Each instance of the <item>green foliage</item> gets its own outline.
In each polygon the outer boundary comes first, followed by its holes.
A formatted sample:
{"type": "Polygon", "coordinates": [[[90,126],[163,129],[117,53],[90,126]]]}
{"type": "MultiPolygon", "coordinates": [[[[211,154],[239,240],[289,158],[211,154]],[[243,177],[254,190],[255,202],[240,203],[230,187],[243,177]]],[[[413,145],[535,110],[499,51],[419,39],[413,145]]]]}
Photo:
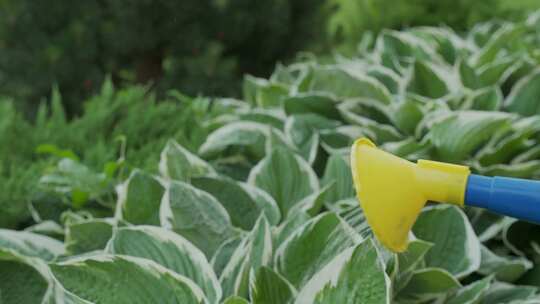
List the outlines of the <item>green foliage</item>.
{"type": "Polygon", "coordinates": [[[539,300],[540,227],[477,209],[443,205],[426,206],[412,229],[408,251],[395,255],[375,241],[351,186],[348,158],[351,142],[364,135],[384,149],[411,160],[423,158],[466,164],[476,173],[540,178],[540,117],[535,106],[535,80],[538,62],[540,17],[536,14],[521,22],[480,24],[463,37],[447,29],[425,27],[382,32],[367,53],[321,61],[311,58],[278,68],[270,80],[245,77],[245,102],[228,99],[191,99],[175,93],[158,103],[140,87],[115,91],[106,84],[101,95],[89,101],[84,116],[67,121],[55,93],[51,114],[43,107],[35,125],[25,121],[8,105],[1,139],[8,143],[17,135],[35,139],[0,147],[10,153],[3,160],[43,166],[28,188],[38,185],[27,212],[25,203],[17,208],[31,214],[33,226],[17,221],[26,231],[0,229],[0,274],[17,282],[0,282],[0,301],[105,303],[415,303],[535,303],[539,300]],[[38,150],[52,154],[49,158],[24,150],[31,144],[48,144],[38,150]],[[121,135],[120,147],[111,144],[121,135]],[[30,292],[20,295],[22,285],[30,292]]]}
{"type": "Polygon", "coordinates": [[[346,49],[356,49],[358,41],[362,49],[366,44],[370,39],[369,33],[362,41],[363,34],[367,32],[373,32],[377,33],[386,28],[399,29],[414,26],[439,26],[444,25],[456,30],[463,31],[471,28],[480,22],[495,18],[507,19],[512,17],[518,19],[527,13],[540,8],[540,4],[536,1],[524,0],[511,1],[499,0],[472,1],[462,0],[455,1],[447,0],[411,0],[407,1],[355,0],[329,0],[326,4],[328,13],[327,30],[329,36],[345,45],[346,49]]]}
{"type": "Polygon", "coordinates": [[[322,27],[321,0],[313,1],[300,0],[292,1],[277,0],[257,2],[247,0],[233,1],[185,1],[147,0],[134,2],[128,1],[102,1],[84,2],[58,1],[52,2],[27,0],[2,0],[0,7],[0,93],[15,97],[26,104],[28,112],[34,112],[40,99],[46,95],[53,84],[57,83],[66,100],[66,104],[69,114],[80,113],[83,99],[97,91],[105,74],[111,74],[116,84],[137,82],[144,84],[151,82],[163,93],[166,89],[175,88],[192,95],[203,93],[210,95],[237,95],[239,91],[239,81],[243,73],[268,74],[280,58],[290,57],[314,39],[322,27]]]}

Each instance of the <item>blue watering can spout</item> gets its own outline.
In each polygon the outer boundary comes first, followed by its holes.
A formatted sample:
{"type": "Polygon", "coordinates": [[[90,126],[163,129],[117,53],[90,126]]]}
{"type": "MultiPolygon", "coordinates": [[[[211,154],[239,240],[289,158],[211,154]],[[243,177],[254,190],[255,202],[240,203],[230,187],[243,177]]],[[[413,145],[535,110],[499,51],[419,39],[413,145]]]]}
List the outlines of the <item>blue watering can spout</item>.
{"type": "Polygon", "coordinates": [[[500,214],[506,215],[534,223],[540,223],[540,181],[515,178],[499,177],[488,177],[479,175],[471,174],[468,178],[465,196],[465,205],[484,208],[500,214]]]}

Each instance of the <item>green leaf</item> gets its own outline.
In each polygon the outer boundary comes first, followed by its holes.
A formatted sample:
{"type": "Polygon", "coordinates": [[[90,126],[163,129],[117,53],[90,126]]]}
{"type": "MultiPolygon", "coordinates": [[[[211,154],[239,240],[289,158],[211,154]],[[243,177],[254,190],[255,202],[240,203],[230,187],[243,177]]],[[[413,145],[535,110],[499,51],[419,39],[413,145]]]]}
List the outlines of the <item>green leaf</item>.
{"type": "Polygon", "coordinates": [[[414,137],[410,137],[401,141],[395,142],[387,142],[380,146],[383,150],[395,155],[401,157],[411,160],[415,160],[424,158],[429,158],[430,156],[431,145],[426,141],[418,142],[414,137]]]}
{"type": "Polygon", "coordinates": [[[498,58],[493,61],[486,64],[480,68],[478,70],[480,82],[485,86],[488,86],[501,84],[522,64],[518,61],[521,56],[506,56],[508,57],[498,58]]]}
{"type": "Polygon", "coordinates": [[[461,107],[461,109],[467,109],[483,111],[497,111],[501,108],[503,101],[503,96],[501,91],[499,87],[496,86],[492,87],[487,87],[483,89],[474,92],[465,102],[466,105],[461,107]]]}
{"type": "Polygon", "coordinates": [[[235,295],[247,297],[249,290],[249,276],[252,271],[258,271],[259,268],[270,264],[273,252],[271,231],[268,223],[263,213],[258,220],[250,234],[246,236],[235,250],[226,266],[223,270],[219,279],[223,289],[224,296],[235,295]]]}
{"type": "Polygon", "coordinates": [[[518,113],[524,116],[531,116],[536,114],[540,114],[540,107],[538,101],[538,96],[540,96],[540,70],[535,70],[528,76],[520,79],[512,88],[504,103],[505,107],[508,111],[518,113]]]}
{"type": "Polygon", "coordinates": [[[344,251],[333,259],[324,267],[313,276],[301,291],[296,302],[297,304],[320,303],[390,303],[391,290],[390,289],[390,281],[385,272],[384,265],[375,245],[370,238],[355,246],[344,251]]]}
{"type": "Polygon", "coordinates": [[[540,226],[530,223],[522,221],[514,220],[506,225],[503,230],[502,237],[504,244],[513,252],[518,255],[522,256],[526,253],[537,253],[533,246],[533,242],[534,243],[540,244],[540,226]]]}
{"type": "Polygon", "coordinates": [[[161,153],[159,167],[160,174],[167,179],[172,179],[182,181],[189,181],[192,177],[196,177],[206,175],[211,175],[215,174],[214,169],[206,162],[190,152],[188,150],[172,140],[169,140],[161,153]]]}
{"type": "Polygon", "coordinates": [[[312,113],[320,115],[329,119],[339,120],[341,116],[337,110],[336,106],[337,102],[334,98],[329,95],[321,94],[316,94],[311,93],[307,94],[300,94],[286,98],[284,101],[284,108],[287,115],[312,113]]]}
{"type": "Polygon", "coordinates": [[[107,252],[114,254],[126,255],[148,259],[153,261],[176,273],[188,278],[200,287],[206,296],[210,303],[218,303],[221,298],[221,288],[212,268],[203,253],[191,243],[176,233],[169,231],[159,227],[149,226],[135,226],[120,228],[116,230],[113,237],[107,245],[107,252]]]}
{"type": "Polygon", "coordinates": [[[432,47],[423,40],[409,32],[402,32],[390,30],[383,30],[377,41],[377,49],[386,53],[394,57],[406,57],[420,59],[431,59],[435,55],[432,47]]]}
{"type": "Polygon", "coordinates": [[[420,240],[414,240],[410,242],[406,251],[397,255],[397,262],[399,273],[393,289],[396,293],[402,290],[408,283],[412,277],[415,270],[424,262],[424,258],[427,252],[432,248],[433,244],[431,243],[420,240]]]}
{"type": "Polygon", "coordinates": [[[0,248],[3,250],[11,250],[23,256],[40,258],[46,261],[51,261],[61,255],[65,254],[64,244],[52,238],[45,236],[29,232],[0,229],[0,248]]]}
{"type": "Polygon", "coordinates": [[[265,214],[268,220],[271,225],[278,225],[280,218],[280,211],[274,199],[265,192],[260,189],[244,183],[237,182],[231,179],[220,177],[201,177],[192,180],[192,185],[214,196],[223,206],[228,211],[232,224],[245,230],[251,230],[261,213],[265,214]]]}
{"type": "Polygon", "coordinates": [[[387,124],[383,124],[365,116],[357,114],[354,109],[358,103],[358,100],[350,100],[342,103],[338,106],[338,108],[342,115],[345,121],[353,125],[360,126],[366,129],[370,133],[374,135],[373,139],[378,143],[382,143],[390,141],[397,141],[402,139],[402,135],[392,126],[387,124]]]}
{"type": "Polygon", "coordinates": [[[212,266],[217,276],[220,277],[224,268],[226,267],[232,256],[234,252],[238,247],[244,238],[244,234],[240,234],[236,236],[225,241],[221,245],[216,251],[211,261],[212,266]]]}
{"type": "Polygon", "coordinates": [[[67,252],[71,255],[79,254],[96,250],[104,249],[107,243],[112,236],[114,223],[111,219],[91,219],[66,225],[66,233],[65,244],[67,252]]]}
{"type": "Polygon", "coordinates": [[[126,181],[117,187],[118,199],[116,209],[116,213],[118,217],[132,224],[140,224],[159,225],[159,209],[162,197],[165,190],[161,183],[154,176],[139,170],[134,170],[126,181]]]}
{"type": "Polygon", "coordinates": [[[478,273],[485,275],[489,275],[493,274],[497,280],[507,282],[513,282],[520,278],[526,271],[532,268],[532,263],[525,258],[515,258],[498,256],[492,252],[486,247],[482,245],[481,250],[481,256],[482,260],[478,273]]]}
{"type": "Polygon", "coordinates": [[[412,76],[407,87],[408,91],[430,98],[440,98],[448,94],[450,90],[448,80],[442,76],[443,71],[439,71],[434,65],[428,62],[416,60],[414,64],[414,68],[412,76]]]}
{"type": "Polygon", "coordinates": [[[474,304],[479,302],[484,296],[490,287],[492,279],[493,277],[489,276],[468,285],[462,288],[454,295],[448,299],[445,303],[448,304],[474,304]]]}
{"type": "Polygon", "coordinates": [[[36,149],[36,153],[41,154],[48,154],[53,155],[60,158],[66,158],[71,159],[75,161],[79,160],[78,156],[72,151],[71,150],[63,149],[58,148],[56,145],[50,144],[40,144],[36,149]]]}
{"type": "Polygon", "coordinates": [[[433,125],[428,135],[432,143],[435,147],[439,156],[443,161],[456,162],[469,158],[480,146],[484,144],[498,131],[504,128],[508,128],[511,116],[506,113],[498,112],[463,111],[455,112],[433,125]]]}
{"type": "Polygon", "coordinates": [[[494,282],[491,286],[483,300],[486,303],[500,304],[505,303],[524,303],[526,299],[532,298],[539,288],[530,286],[518,286],[505,283],[494,282]]]}
{"type": "Polygon", "coordinates": [[[461,82],[465,87],[472,89],[477,89],[481,87],[481,82],[477,73],[474,68],[473,68],[468,64],[466,60],[460,60],[458,63],[458,71],[460,76],[461,82]]]}
{"type": "Polygon", "coordinates": [[[280,226],[275,228],[273,242],[276,248],[280,245],[298,228],[303,225],[311,219],[310,215],[306,211],[298,210],[290,213],[286,219],[282,222],[280,226]]]}
{"type": "Polygon", "coordinates": [[[249,111],[240,113],[238,118],[243,121],[250,121],[267,125],[271,126],[279,130],[283,130],[284,120],[285,119],[283,113],[278,110],[274,111],[267,109],[249,109],[249,111]]]}
{"type": "Polygon", "coordinates": [[[242,148],[246,149],[244,153],[251,157],[258,159],[263,157],[265,153],[266,142],[272,128],[272,127],[259,123],[244,121],[239,121],[230,123],[212,132],[206,139],[199,149],[199,154],[204,157],[209,158],[216,157],[227,149],[233,147],[238,149],[242,148]]]}
{"type": "Polygon", "coordinates": [[[166,191],[163,197],[160,212],[160,220],[163,227],[173,230],[191,242],[205,253],[206,257],[211,257],[221,243],[232,236],[234,232],[228,213],[222,206],[213,196],[190,185],[182,182],[172,181],[167,187],[166,191]]]}
{"type": "Polygon", "coordinates": [[[415,303],[419,303],[438,298],[462,286],[460,285],[458,280],[451,274],[444,269],[436,268],[426,268],[414,271],[412,276],[406,287],[400,292],[398,299],[406,299],[415,303]]]}
{"type": "Polygon", "coordinates": [[[426,209],[422,212],[413,227],[414,234],[421,239],[435,244],[426,255],[425,261],[428,267],[439,267],[445,269],[458,278],[462,278],[478,269],[481,261],[480,243],[476,235],[465,214],[458,208],[454,206],[444,205],[438,205],[426,209]]]}
{"type": "Polygon", "coordinates": [[[408,99],[402,102],[394,103],[392,106],[392,121],[397,128],[404,133],[412,135],[414,134],[417,126],[420,122],[424,116],[422,105],[418,102],[413,99],[408,99]]]}
{"type": "Polygon", "coordinates": [[[254,105],[265,108],[270,107],[279,107],[282,103],[282,99],[287,96],[288,92],[288,88],[284,85],[279,83],[270,82],[264,79],[246,75],[244,78],[243,89],[244,95],[244,99],[254,105]]]}
{"type": "Polygon", "coordinates": [[[329,191],[336,185],[333,181],[326,185],[317,191],[303,199],[290,210],[289,214],[293,213],[292,214],[300,212],[304,212],[311,216],[315,216],[320,213],[324,205],[327,200],[327,196],[329,195],[329,191]]]}
{"type": "Polygon", "coordinates": [[[255,275],[252,275],[250,285],[250,298],[254,304],[282,303],[283,304],[292,303],[296,296],[296,290],[287,280],[270,268],[264,266],[259,268],[255,275]]]}
{"type": "Polygon", "coordinates": [[[353,186],[351,169],[348,163],[340,155],[331,155],[328,159],[321,183],[324,186],[328,185],[334,181],[334,186],[329,189],[325,197],[325,200],[331,203],[336,202],[342,199],[350,198],[355,196],[354,186],[353,186]]]}
{"type": "Polygon", "coordinates": [[[276,201],[281,211],[282,217],[286,217],[290,209],[301,200],[319,188],[317,177],[308,163],[285,148],[280,147],[275,149],[255,166],[250,173],[250,174],[247,182],[264,190],[272,196],[276,201]]]}
{"type": "Polygon", "coordinates": [[[68,291],[85,300],[98,303],[124,304],[151,303],[206,303],[206,299],[200,288],[190,280],[150,260],[126,256],[100,255],[86,258],[75,258],[65,262],[49,265],[55,277],[68,291]],[[111,288],[112,283],[116,284],[116,288],[111,288]]]}
{"type": "Polygon", "coordinates": [[[470,207],[472,208],[466,209],[468,215],[471,223],[478,237],[481,242],[485,242],[495,237],[502,231],[504,227],[507,223],[510,218],[506,217],[490,212],[485,209],[474,208],[470,207]]]}
{"type": "Polygon", "coordinates": [[[331,93],[338,97],[367,97],[372,98],[385,104],[389,104],[391,101],[391,96],[387,89],[378,81],[374,78],[361,73],[352,73],[339,68],[330,66],[326,67],[321,66],[312,71],[313,74],[311,79],[310,88],[313,92],[331,93]]]}
{"type": "Polygon", "coordinates": [[[502,26],[496,31],[491,35],[489,41],[477,52],[472,56],[471,60],[477,68],[478,67],[482,66],[494,61],[497,57],[499,53],[503,51],[505,45],[508,45],[512,43],[514,39],[516,39],[525,31],[525,27],[521,24],[511,24],[507,23],[502,26]]]}
{"type": "Polygon", "coordinates": [[[5,278],[0,281],[0,303],[46,303],[52,292],[53,284],[51,276],[49,274],[49,270],[45,262],[38,258],[26,257],[8,249],[0,249],[0,277],[5,278]]]}
{"type": "Polygon", "coordinates": [[[360,236],[356,233],[334,213],[324,213],[306,223],[294,231],[276,250],[275,267],[278,271],[282,275],[297,288],[301,288],[311,277],[342,251],[361,241],[360,236]]]}
{"type": "Polygon", "coordinates": [[[489,176],[501,176],[519,178],[529,178],[532,176],[537,175],[540,171],[540,160],[536,160],[532,161],[528,161],[523,163],[511,164],[506,164],[494,165],[486,167],[481,167],[477,168],[478,173],[489,176]]]}
{"type": "Polygon", "coordinates": [[[228,298],[222,303],[225,304],[249,304],[249,302],[245,299],[241,297],[236,296],[232,296],[228,298]]]}
{"type": "Polygon", "coordinates": [[[313,164],[317,158],[320,139],[319,133],[323,132],[325,130],[333,130],[341,124],[338,121],[330,120],[316,114],[299,114],[295,115],[289,116],[285,124],[285,133],[287,137],[299,153],[309,164],[313,164]]]}
{"type": "Polygon", "coordinates": [[[34,225],[28,227],[23,230],[25,231],[43,235],[51,237],[56,239],[63,240],[64,238],[64,228],[57,223],[51,220],[46,220],[41,222],[34,225]]]}

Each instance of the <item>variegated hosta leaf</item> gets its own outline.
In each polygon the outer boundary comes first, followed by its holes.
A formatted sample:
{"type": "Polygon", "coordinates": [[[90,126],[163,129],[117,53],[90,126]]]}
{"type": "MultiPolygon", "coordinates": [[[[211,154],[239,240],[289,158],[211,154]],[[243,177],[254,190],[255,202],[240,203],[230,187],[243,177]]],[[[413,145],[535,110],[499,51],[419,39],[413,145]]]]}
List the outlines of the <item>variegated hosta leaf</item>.
{"type": "Polygon", "coordinates": [[[57,222],[50,220],[46,220],[41,222],[34,225],[28,227],[23,230],[25,231],[43,235],[51,237],[59,240],[63,240],[64,238],[64,231],[63,227],[58,224],[57,222]]]}
{"type": "Polygon", "coordinates": [[[264,158],[267,141],[273,131],[280,136],[284,137],[280,131],[274,129],[270,126],[259,123],[247,121],[238,121],[236,122],[230,123],[214,131],[209,135],[199,149],[199,154],[208,158],[212,158],[217,156],[228,148],[233,147],[240,148],[244,148],[243,153],[256,159],[264,158]]]}
{"type": "Polygon", "coordinates": [[[67,252],[71,255],[84,253],[96,250],[103,250],[111,237],[113,232],[113,228],[117,225],[113,219],[101,218],[99,219],[91,219],[73,223],[66,225],[66,231],[65,244],[67,252]]]}
{"type": "Polygon", "coordinates": [[[245,237],[234,251],[222,273],[221,272],[220,280],[224,296],[235,295],[247,297],[249,290],[249,281],[250,273],[254,271],[256,272],[260,267],[270,265],[273,251],[271,231],[268,222],[263,214],[258,220],[250,234],[245,237]]]}
{"type": "Polygon", "coordinates": [[[241,297],[236,296],[232,296],[228,298],[222,303],[225,304],[250,304],[247,300],[241,297]]]}
{"type": "Polygon", "coordinates": [[[297,288],[301,288],[312,276],[326,265],[331,260],[342,251],[358,243],[363,239],[334,213],[329,212],[319,215],[295,230],[276,250],[275,262],[275,266],[278,271],[282,275],[297,288]]]}
{"type": "Polygon", "coordinates": [[[462,288],[454,295],[449,298],[445,303],[448,304],[472,304],[479,303],[487,292],[491,284],[492,278],[493,277],[489,276],[470,284],[462,288]]]}
{"type": "Polygon", "coordinates": [[[471,207],[466,209],[465,209],[469,218],[470,222],[478,237],[481,242],[485,242],[495,237],[503,230],[504,226],[508,224],[510,218],[493,213],[485,209],[475,208],[471,207]]]}
{"type": "Polygon", "coordinates": [[[365,128],[369,133],[373,134],[373,139],[378,143],[382,143],[390,141],[397,141],[403,138],[397,129],[390,125],[386,124],[379,123],[372,119],[367,117],[356,114],[352,111],[352,108],[355,107],[356,101],[352,100],[341,103],[338,107],[345,121],[353,125],[359,126],[365,128]]]}
{"type": "Polygon", "coordinates": [[[251,273],[250,284],[250,298],[253,304],[279,303],[288,304],[293,303],[297,292],[295,288],[284,278],[269,267],[263,266],[258,269],[258,271],[251,273]]]}
{"type": "Polygon", "coordinates": [[[120,228],[116,230],[113,237],[107,245],[107,252],[114,254],[126,255],[148,259],[153,261],[177,273],[190,279],[201,288],[210,303],[218,303],[221,298],[221,288],[213,270],[203,253],[191,243],[179,235],[163,228],[151,226],[135,226],[120,228]]]}
{"type": "Polygon", "coordinates": [[[247,111],[243,111],[238,114],[238,118],[243,121],[250,121],[263,124],[274,127],[278,130],[283,130],[285,115],[278,109],[274,110],[268,109],[250,109],[247,111]]]}
{"type": "Polygon", "coordinates": [[[384,30],[378,38],[376,48],[379,52],[383,52],[395,57],[405,57],[419,59],[432,59],[435,55],[433,48],[423,40],[411,33],[388,30],[384,30]]]}
{"type": "Polygon", "coordinates": [[[367,97],[372,98],[386,104],[391,103],[391,96],[386,87],[374,78],[360,73],[355,73],[333,66],[323,66],[313,69],[310,81],[310,90],[314,92],[325,92],[333,94],[338,97],[367,97]]]}
{"type": "Polygon", "coordinates": [[[411,160],[424,159],[428,159],[431,154],[430,154],[432,146],[425,140],[418,142],[415,138],[411,137],[401,141],[395,142],[388,142],[380,146],[381,149],[397,156],[411,160]]]}
{"type": "Polygon", "coordinates": [[[248,179],[248,183],[258,187],[270,194],[276,201],[283,217],[287,216],[289,210],[301,200],[319,188],[317,177],[307,162],[287,149],[288,148],[278,147],[258,163],[252,170],[248,179]]]}
{"type": "Polygon", "coordinates": [[[271,225],[277,225],[280,220],[280,212],[276,202],[271,196],[264,191],[251,185],[234,181],[234,180],[222,177],[203,177],[192,179],[192,185],[213,195],[223,206],[228,211],[232,224],[245,230],[251,230],[261,213],[263,212],[271,225]]]}
{"type": "Polygon", "coordinates": [[[397,256],[398,260],[397,264],[398,268],[398,274],[394,284],[393,289],[395,293],[399,293],[403,288],[407,286],[413,275],[416,270],[423,264],[426,253],[432,248],[433,244],[431,243],[420,240],[414,240],[409,243],[407,250],[397,256]]]}
{"type": "MultiPolygon", "coordinates": [[[[308,222],[312,217],[305,211],[300,209],[290,213],[288,217],[279,226],[275,228],[273,232],[274,236],[273,241],[274,247],[277,248],[298,228],[308,222]]],[[[310,197],[308,196],[306,199],[310,197]]]]}
{"type": "Polygon", "coordinates": [[[216,251],[214,255],[211,260],[211,263],[217,277],[220,277],[224,268],[226,267],[232,256],[241,243],[245,236],[244,234],[239,234],[231,238],[222,243],[220,247],[216,251]]]}
{"type": "MultiPolygon", "coordinates": [[[[323,208],[326,201],[327,201],[327,197],[330,193],[329,191],[335,186],[335,182],[331,180],[331,182],[324,186],[320,189],[312,194],[308,196],[303,199],[290,210],[289,213],[306,213],[311,216],[315,216],[320,213],[323,208]]],[[[288,217],[291,218],[291,216],[288,217]]]]}
{"type": "Polygon", "coordinates": [[[425,259],[428,267],[439,267],[445,269],[458,278],[461,278],[479,269],[481,259],[480,243],[465,214],[458,208],[454,206],[444,205],[439,205],[426,208],[420,215],[413,227],[413,231],[416,237],[434,244],[427,254],[425,259]]]}
{"type": "Polygon", "coordinates": [[[164,178],[188,182],[192,177],[196,177],[206,175],[212,175],[216,173],[210,165],[188,150],[172,140],[169,140],[161,153],[159,168],[160,173],[164,178]]]}
{"type": "Polygon", "coordinates": [[[323,130],[330,130],[340,125],[339,121],[330,120],[315,114],[301,114],[290,116],[285,123],[285,134],[301,156],[310,164],[314,163],[318,155],[320,140],[319,132],[323,130]]]}
{"type": "Polygon", "coordinates": [[[413,72],[407,88],[410,92],[431,98],[440,98],[448,94],[457,84],[451,82],[456,80],[448,79],[448,71],[444,71],[440,68],[431,63],[419,60],[415,61],[413,72]]]}
{"type": "Polygon", "coordinates": [[[53,303],[53,281],[49,273],[49,269],[44,261],[38,258],[24,256],[13,250],[12,249],[0,249],[0,282],[0,303],[53,303]]]}
{"type": "Polygon", "coordinates": [[[339,120],[341,116],[340,115],[336,108],[337,100],[330,95],[322,94],[299,94],[294,96],[289,97],[284,100],[284,108],[287,115],[302,114],[310,113],[319,115],[328,118],[328,119],[339,120]]]}
{"type": "Polygon", "coordinates": [[[160,221],[162,226],[172,230],[181,235],[203,251],[207,257],[211,257],[222,242],[229,238],[235,233],[228,214],[221,204],[211,195],[188,184],[177,181],[172,181],[168,185],[162,200],[160,211],[160,221]]]}
{"type": "Polygon", "coordinates": [[[370,238],[359,244],[343,251],[316,273],[306,284],[300,292],[295,303],[297,304],[326,303],[330,304],[337,303],[390,303],[391,294],[390,281],[385,272],[384,264],[380,256],[374,243],[370,238]]]}
{"type": "Polygon", "coordinates": [[[65,248],[63,243],[55,239],[45,236],[29,232],[0,229],[0,248],[3,250],[10,250],[24,256],[40,258],[46,261],[51,261],[61,255],[65,254],[65,248]]]}
{"type": "MultiPolygon", "coordinates": [[[[162,197],[165,190],[161,183],[154,177],[147,173],[138,170],[134,170],[126,181],[117,187],[118,199],[116,209],[116,217],[124,220],[133,224],[140,224],[159,225],[159,209],[162,197]]],[[[165,158],[168,165],[171,166],[171,159],[165,158]]],[[[173,173],[173,178],[179,178],[178,174],[173,173]]],[[[161,154],[171,154],[166,150],[161,154]]],[[[185,171],[189,168],[180,169],[178,170],[185,171]]],[[[185,160],[182,160],[176,164],[178,165],[185,160]]],[[[172,174],[166,173],[166,177],[172,174]]],[[[173,172],[171,169],[166,172],[173,172]]]]}
{"type": "Polygon", "coordinates": [[[392,112],[393,114],[391,118],[394,124],[399,130],[405,134],[413,135],[415,132],[417,126],[420,122],[424,116],[423,109],[423,105],[419,102],[411,98],[402,102],[394,103],[392,106],[392,112]]]}
{"type": "Polygon", "coordinates": [[[149,303],[209,303],[202,291],[193,281],[170,270],[150,260],[136,257],[113,255],[100,255],[86,258],[76,258],[60,263],[50,264],[53,275],[66,290],[83,299],[91,302],[100,303],[122,304],[149,303]]]}
{"type": "Polygon", "coordinates": [[[511,116],[507,113],[499,112],[462,111],[456,112],[449,115],[443,113],[444,119],[434,124],[431,129],[428,135],[437,152],[441,160],[455,162],[462,161],[472,156],[472,154],[491,138],[496,132],[504,128],[509,128],[511,116]]]}
{"type": "Polygon", "coordinates": [[[488,143],[482,150],[478,152],[477,158],[480,164],[484,166],[496,165],[510,162],[514,157],[524,151],[528,150],[531,146],[531,139],[540,132],[540,116],[533,116],[530,117],[519,119],[512,123],[512,131],[495,138],[488,143]]]}
{"type": "Polygon", "coordinates": [[[535,71],[515,84],[510,94],[505,101],[505,106],[509,111],[518,113],[525,116],[540,114],[540,109],[538,101],[538,97],[540,94],[540,70],[535,70],[535,71]]]}
{"type": "Polygon", "coordinates": [[[321,181],[321,185],[328,185],[333,182],[334,184],[328,191],[325,197],[325,200],[331,203],[347,198],[354,197],[355,193],[352,181],[352,173],[349,164],[339,155],[332,155],[328,158],[324,174],[321,181]]]}
{"type": "Polygon", "coordinates": [[[540,226],[528,222],[520,221],[514,219],[505,226],[503,230],[502,237],[504,243],[511,251],[517,255],[523,256],[527,253],[536,253],[535,249],[534,244],[540,244],[540,226]]]}
{"type": "Polygon", "coordinates": [[[521,33],[526,29],[522,24],[511,24],[507,23],[504,24],[494,32],[486,44],[482,46],[482,48],[471,57],[471,61],[474,66],[478,67],[483,66],[491,62],[493,62],[506,45],[510,45],[513,41],[518,38],[521,33]]]}
{"type": "Polygon", "coordinates": [[[498,281],[513,282],[520,278],[527,270],[532,269],[532,263],[525,258],[519,257],[505,257],[499,256],[492,252],[487,247],[483,246],[481,248],[481,256],[482,260],[478,273],[485,275],[493,275],[498,281]]]}
{"type": "Polygon", "coordinates": [[[426,268],[414,271],[408,283],[405,287],[399,294],[397,299],[401,303],[421,303],[443,297],[449,293],[461,287],[461,285],[457,279],[450,273],[443,269],[439,268],[426,268]]]}
{"type": "Polygon", "coordinates": [[[243,90],[244,99],[254,105],[264,108],[279,107],[282,103],[282,99],[287,96],[288,92],[287,86],[283,84],[271,81],[267,81],[266,79],[258,78],[247,75],[244,77],[243,90]]]}
{"type": "Polygon", "coordinates": [[[534,298],[538,288],[531,286],[518,286],[510,284],[498,282],[492,284],[484,298],[484,303],[527,303],[526,300],[529,299],[534,298]]]}

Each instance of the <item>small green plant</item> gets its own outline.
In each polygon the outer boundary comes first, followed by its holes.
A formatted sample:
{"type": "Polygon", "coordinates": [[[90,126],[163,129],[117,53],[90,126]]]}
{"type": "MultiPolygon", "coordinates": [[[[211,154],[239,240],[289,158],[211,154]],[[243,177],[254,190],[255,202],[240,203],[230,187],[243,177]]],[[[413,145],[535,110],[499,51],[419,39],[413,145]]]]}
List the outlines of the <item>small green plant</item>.
{"type": "Polygon", "coordinates": [[[540,227],[472,208],[462,210],[454,206],[426,206],[413,228],[414,237],[405,253],[390,254],[374,240],[354,194],[348,160],[349,148],[353,140],[364,135],[386,150],[411,160],[422,158],[465,164],[480,174],[536,178],[540,176],[540,109],[537,98],[540,94],[539,49],[540,14],[534,14],[522,22],[494,22],[479,24],[463,37],[446,28],[421,27],[400,31],[383,30],[372,45],[353,57],[320,62],[313,58],[277,68],[269,80],[246,76],[243,85],[245,102],[229,99],[199,100],[179,109],[168,103],[145,107],[140,105],[120,106],[139,88],[115,95],[119,103],[88,103],[88,117],[115,116],[112,120],[88,118],[65,123],[65,134],[84,124],[88,138],[98,130],[126,126],[126,162],[130,163],[130,153],[140,155],[129,166],[116,161],[118,174],[107,175],[111,170],[96,169],[86,151],[90,140],[81,141],[80,150],[67,145],[41,147],[61,160],[39,180],[55,198],[65,202],[62,208],[52,209],[56,200],[36,200],[30,205],[35,223],[22,230],[0,229],[0,278],[0,299],[4,303],[442,303],[537,303],[539,299],[540,227]],[[131,111],[131,107],[143,112],[158,111],[150,120],[131,111]],[[119,119],[114,114],[125,111],[130,114],[119,119]],[[175,136],[161,130],[176,130],[175,136]],[[58,210],[56,218],[46,214],[58,210]]]}

